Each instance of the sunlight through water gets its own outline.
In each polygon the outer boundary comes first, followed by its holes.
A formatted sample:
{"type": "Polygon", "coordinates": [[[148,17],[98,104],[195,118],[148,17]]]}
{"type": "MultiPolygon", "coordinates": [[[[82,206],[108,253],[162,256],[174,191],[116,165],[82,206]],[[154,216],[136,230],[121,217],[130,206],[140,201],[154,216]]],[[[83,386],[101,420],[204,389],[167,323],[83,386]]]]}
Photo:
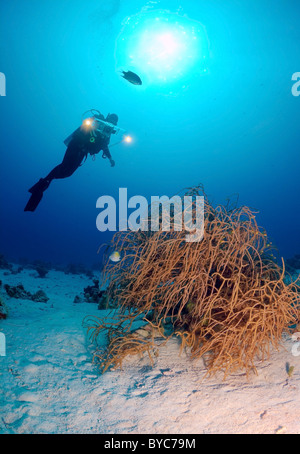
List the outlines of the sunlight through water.
{"type": "Polygon", "coordinates": [[[165,85],[178,84],[184,89],[190,78],[207,72],[207,66],[209,50],[209,44],[205,29],[199,22],[182,15],[163,10],[144,12],[128,17],[124,20],[122,29],[116,42],[115,56],[117,69],[129,69],[138,73],[146,83],[165,85]]]}

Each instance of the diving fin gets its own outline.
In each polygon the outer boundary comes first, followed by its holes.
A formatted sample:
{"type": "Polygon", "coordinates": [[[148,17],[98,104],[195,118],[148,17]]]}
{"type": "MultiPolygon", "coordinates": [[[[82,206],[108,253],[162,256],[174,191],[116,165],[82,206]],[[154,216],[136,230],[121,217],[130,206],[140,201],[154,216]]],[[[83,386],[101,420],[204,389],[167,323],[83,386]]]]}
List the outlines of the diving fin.
{"type": "Polygon", "coordinates": [[[35,210],[39,204],[43,196],[43,192],[47,189],[51,181],[41,178],[34,186],[29,189],[29,192],[32,194],[24,210],[25,211],[31,211],[31,212],[35,211],[35,210]]]}
{"type": "Polygon", "coordinates": [[[41,191],[35,191],[31,196],[24,210],[25,212],[28,211],[34,212],[37,207],[39,204],[43,196],[43,192],[41,191]]]}

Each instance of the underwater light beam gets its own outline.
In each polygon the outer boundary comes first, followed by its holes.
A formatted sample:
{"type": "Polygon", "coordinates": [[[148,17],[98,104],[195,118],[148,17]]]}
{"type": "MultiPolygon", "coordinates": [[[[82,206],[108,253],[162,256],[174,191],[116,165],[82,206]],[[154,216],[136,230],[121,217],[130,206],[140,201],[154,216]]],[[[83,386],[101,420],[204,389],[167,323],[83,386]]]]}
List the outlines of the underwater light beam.
{"type": "Polygon", "coordinates": [[[181,36],[182,32],[179,30],[156,30],[156,26],[153,30],[147,30],[141,35],[140,40],[135,52],[136,58],[144,68],[146,64],[146,71],[156,75],[160,79],[171,78],[183,69],[187,63],[185,54],[188,48],[186,35],[181,36]]]}
{"type": "Polygon", "coordinates": [[[200,23],[178,14],[165,11],[153,11],[128,17],[117,40],[115,55],[117,66],[124,68],[135,70],[151,83],[175,82],[179,79],[188,78],[199,72],[205,72],[206,58],[209,45],[205,29],[200,23]]]}
{"type": "Polygon", "coordinates": [[[169,55],[170,56],[174,56],[174,55],[179,53],[180,49],[180,46],[173,35],[169,33],[164,33],[166,34],[158,35],[156,39],[157,43],[158,51],[159,52],[162,46],[162,50],[159,55],[160,56],[164,57],[169,55]]]}

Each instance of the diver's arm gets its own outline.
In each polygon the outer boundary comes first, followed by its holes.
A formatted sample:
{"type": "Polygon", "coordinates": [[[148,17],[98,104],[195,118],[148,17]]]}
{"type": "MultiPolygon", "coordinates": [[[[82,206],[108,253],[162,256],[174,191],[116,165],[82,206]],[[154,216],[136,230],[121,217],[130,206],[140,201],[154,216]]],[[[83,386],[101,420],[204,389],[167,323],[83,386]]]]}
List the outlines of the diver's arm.
{"type": "Polygon", "coordinates": [[[114,160],[113,160],[108,147],[107,144],[103,149],[103,155],[108,158],[110,162],[112,167],[116,166],[115,165],[115,164],[114,160]]]}

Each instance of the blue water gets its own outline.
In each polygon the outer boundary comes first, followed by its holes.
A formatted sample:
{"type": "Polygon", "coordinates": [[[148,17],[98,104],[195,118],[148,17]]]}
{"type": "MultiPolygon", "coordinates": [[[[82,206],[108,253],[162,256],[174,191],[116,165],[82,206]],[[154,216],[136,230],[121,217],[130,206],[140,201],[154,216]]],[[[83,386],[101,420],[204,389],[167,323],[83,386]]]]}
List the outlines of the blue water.
{"type": "Polygon", "coordinates": [[[72,262],[93,263],[98,261],[97,248],[112,237],[111,232],[101,233],[96,228],[96,201],[102,194],[117,197],[119,188],[128,188],[128,196],[173,195],[183,188],[202,183],[215,204],[222,203],[232,194],[239,194],[239,202],[258,210],[258,223],[265,228],[283,256],[288,257],[300,252],[299,168],[300,160],[300,99],[291,94],[293,72],[300,71],[300,2],[295,0],[196,0],[149,2],[137,0],[72,0],[21,1],[11,0],[0,5],[0,70],[6,76],[6,96],[0,98],[1,126],[0,196],[1,200],[0,251],[12,259],[22,257],[65,263],[72,262]],[[110,149],[116,165],[113,169],[99,154],[94,162],[91,157],[69,178],[52,182],[36,212],[23,212],[29,196],[28,189],[62,160],[65,150],[64,139],[80,125],[82,112],[94,107],[105,114],[115,112],[119,117],[119,126],[130,132],[134,139],[130,147],[123,143],[110,149]],[[155,54],[160,48],[151,45],[151,34],[162,33],[154,27],[153,19],[160,20],[170,43],[170,63],[155,54]],[[119,69],[135,69],[143,79],[143,86],[135,86],[120,77],[119,69]],[[180,35],[176,35],[176,26],[186,37],[180,45],[180,35]],[[146,30],[150,39],[141,37],[146,30]]]}

